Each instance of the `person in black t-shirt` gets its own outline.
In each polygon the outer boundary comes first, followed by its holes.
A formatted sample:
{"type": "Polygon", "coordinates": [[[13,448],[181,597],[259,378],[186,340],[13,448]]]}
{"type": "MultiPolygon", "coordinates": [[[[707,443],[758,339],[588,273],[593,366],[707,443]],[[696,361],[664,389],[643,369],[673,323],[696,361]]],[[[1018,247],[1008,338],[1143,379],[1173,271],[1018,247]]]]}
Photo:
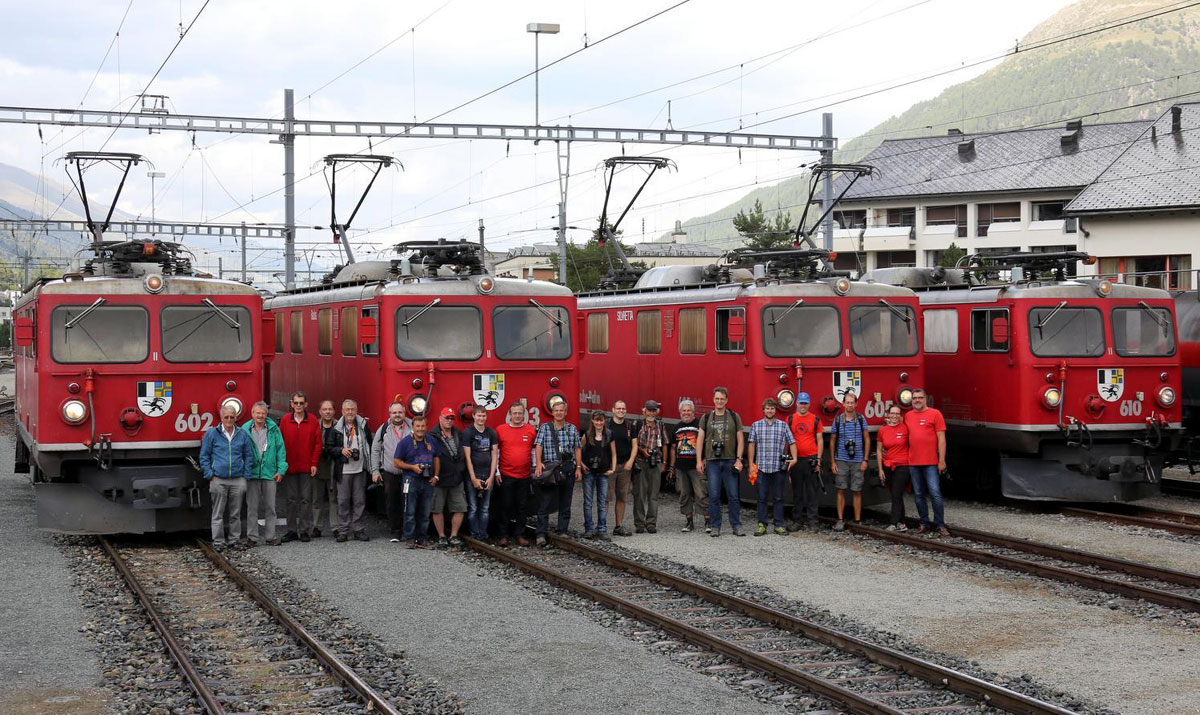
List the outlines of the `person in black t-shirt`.
{"type": "Polygon", "coordinates": [[[613,403],[612,417],[607,426],[616,449],[617,466],[610,480],[610,500],[615,502],[616,525],[611,534],[619,536],[632,536],[632,532],[622,526],[631,488],[631,473],[637,454],[637,425],[626,418],[627,412],[626,402],[619,400],[613,403]]]}
{"type": "Polygon", "coordinates": [[[687,521],[681,531],[686,533],[694,529],[693,516],[696,507],[704,514],[705,531],[710,533],[708,509],[707,477],[699,472],[696,461],[699,438],[699,422],[695,417],[695,409],[693,401],[686,399],[679,403],[680,422],[674,427],[670,435],[670,448],[669,461],[670,469],[674,472],[680,492],[680,508],[687,521]]]}
{"type": "Polygon", "coordinates": [[[595,538],[606,541],[611,540],[607,532],[607,495],[610,478],[617,466],[616,449],[606,425],[604,413],[597,410],[592,412],[590,426],[583,439],[581,452],[584,471],[583,479],[584,491],[583,503],[585,532],[583,537],[588,539],[595,538]],[[596,505],[596,522],[593,530],[593,504],[596,505]]]}
{"type": "Polygon", "coordinates": [[[469,481],[466,487],[468,528],[473,539],[485,540],[488,536],[488,526],[491,497],[497,480],[499,455],[496,430],[486,426],[487,409],[477,404],[473,411],[473,424],[463,430],[463,445],[466,456],[469,481]]]}

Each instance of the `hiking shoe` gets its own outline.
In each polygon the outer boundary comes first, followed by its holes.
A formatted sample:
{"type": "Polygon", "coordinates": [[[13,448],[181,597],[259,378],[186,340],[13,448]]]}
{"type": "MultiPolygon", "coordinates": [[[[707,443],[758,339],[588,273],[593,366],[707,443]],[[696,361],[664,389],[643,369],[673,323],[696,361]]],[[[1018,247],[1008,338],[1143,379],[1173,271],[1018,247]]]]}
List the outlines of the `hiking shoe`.
{"type": "Polygon", "coordinates": [[[951,535],[947,528],[944,526],[942,526],[937,528],[937,534],[942,537],[950,537],[951,535]]]}
{"type": "Polygon", "coordinates": [[[449,540],[445,537],[439,537],[436,543],[438,548],[447,548],[449,545],[449,540]]]}
{"type": "Polygon", "coordinates": [[[791,532],[795,532],[800,531],[803,527],[799,522],[793,521],[787,525],[787,531],[791,532]]]}
{"type": "Polygon", "coordinates": [[[648,525],[646,528],[647,533],[651,533],[652,534],[657,533],[657,529],[656,526],[652,525],[648,525]]]}
{"type": "Polygon", "coordinates": [[[349,539],[345,533],[339,533],[336,537],[336,542],[340,543],[345,542],[349,539]]]}
{"type": "Polygon", "coordinates": [[[766,524],[762,522],[758,522],[757,526],[755,530],[755,536],[761,536],[767,534],[767,528],[766,524]]]}
{"type": "Polygon", "coordinates": [[[731,529],[733,536],[739,537],[743,537],[746,535],[745,532],[741,531],[740,528],[735,527],[731,529]]]}
{"type": "Polygon", "coordinates": [[[623,525],[619,525],[614,528],[612,533],[616,536],[630,536],[632,535],[623,525]]]}
{"type": "Polygon", "coordinates": [[[779,526],[774,529],[774,533],[778,535],[785,536],[789,533],[787,529],[783,526],[779,526]]]}
{"type": "Polygon", "coordinates": [[[839,518],[833,527],[833,531],[844,531],[845,527],[845,521],[839,518]]]}
{"type": "Polygon", "coordinates": [[[583,538],[588,540],[592,540],[596,538],[595,532],[588,530],[583,534],[583,538]]]}
{"type": "Polygon", "coordinates": [[[282,538],[282,542],[286,543],[288,542],[295,541],[299,539],[299,535],[295,532],[287,532],[282,538]]]}
{"type": "Polygon", "coordinates": [[[462,539],[458,535],[454,535],[449,538],[449,545],[457,547],[463,545],[462,539]]]}
{"type": "Polygon", "coordinates": [[[362,531],[357,531],[359,532],[354,532],[353,538],[357,541],[361,541],[365,542],[370,541],[370,537],[362,531]]]}
{"type": "Polygon", "coordinates": [[[716,538],[720,537],[721,533],[719,528],[715,529],[710,529],[709,531],[711,538],[716,538]]]}
{"type": "Polygon", "coordinates": [[[265,542],[269,545],[274,546],[280,546],[282,542],[278,537],[274,539],[269,539],[265,542]]]}
{"type": "Polygon", "coordinates": [[[687,517],[685,525],[681,528],[681,533],[687,533],[692,531],[694,527],[693,521],[693,517],[687,517]]]}
{"type": "Polygon", "coordinates": [[[646,528],[642,526],[636,526],[635,529],[636,533],[641,534],[646,532],[646,528]]]}
{"type": "Polygon", "coordinates": [[[299,540],[302,542],[310,542],[312,537],[306,532],[299,534],[299,540]]]}
{"type": "Polygon", "coordinates": [[[321,530],[317,528],[314,528],[311,533],[311,537],[314,538],[319,538],[323,535],[322,534],[321,530]]]}
{"type": "Polygon", "coordinates": [[[248,549],[256,547],[258,542],[253,539],[247,539],[244,543],[244,547],[248,549]]]}
{"type": "Polygon", "coordinates": [[[612,540],[610,536],[606,533],[602,532],[596,535],[597,540],[607,542],[611,542],[612,540]]]}
{"type": "Polygon", "coordinates": [[[545,536],[539,535],[536,538],[536,545],[539,547],[546,547],[548,542],[545,536]]]}

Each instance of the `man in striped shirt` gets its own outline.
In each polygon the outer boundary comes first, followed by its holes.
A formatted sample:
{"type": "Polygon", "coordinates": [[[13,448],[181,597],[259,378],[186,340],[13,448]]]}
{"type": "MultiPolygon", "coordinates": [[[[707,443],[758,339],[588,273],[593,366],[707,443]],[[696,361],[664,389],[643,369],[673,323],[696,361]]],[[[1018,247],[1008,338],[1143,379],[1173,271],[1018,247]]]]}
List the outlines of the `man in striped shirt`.
{"type": "Polygon", "coordinates": [[[763,418],[751,424],[748,438],[749,460],[757,471],[757,527],[755,535],[760,536],[767,534],[768,503],[773,502],[772,522],[776,534],[785,536],[789,533],[784,525],[784,497],[788,471],[796,461],[796,444],[791,431],[784,421],[776,419],[777,406],[773,398],[767,398],[762,405],[763,418]]]}

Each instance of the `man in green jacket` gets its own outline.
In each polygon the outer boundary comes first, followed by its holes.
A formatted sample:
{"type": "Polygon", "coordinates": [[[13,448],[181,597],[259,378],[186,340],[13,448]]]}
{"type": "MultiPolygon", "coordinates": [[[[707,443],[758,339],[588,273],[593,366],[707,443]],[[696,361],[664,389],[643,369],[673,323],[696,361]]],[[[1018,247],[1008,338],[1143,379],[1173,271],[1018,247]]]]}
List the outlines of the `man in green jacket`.
{"type": "Polygon", "coordinates": [[[247,481],[247,525],[246,529],[247,545],[253,547],[259,543],[258,513],[261,504],[265,513],[265,542],[271,545],[280,545],[280,540],[275,536],[276,520],[276,486],[287,472],[286,451],[281,431],[275,422],[267,417],[268,404],[260,401],[254,404],[251,410],[252,419],[243,425],[242,429],[250,437],[254,447],[254,463],[247,481]]]}

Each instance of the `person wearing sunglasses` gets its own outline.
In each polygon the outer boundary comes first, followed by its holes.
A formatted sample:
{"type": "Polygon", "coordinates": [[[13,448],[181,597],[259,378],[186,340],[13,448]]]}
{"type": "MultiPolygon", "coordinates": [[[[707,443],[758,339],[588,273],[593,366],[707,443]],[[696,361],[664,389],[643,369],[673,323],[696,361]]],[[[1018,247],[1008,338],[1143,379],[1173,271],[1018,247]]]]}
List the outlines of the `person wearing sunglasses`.
{"type": "Polygon", "coordinates": [[[891,511],[888,531],[908,531],[904,521],[905,513],[904,494],[910,478],[908,466],[909,457],[908,446],[908,430],[903,421],[903,414],[899,405],[890,405],[885,414],[885,425],[878,430],[878,437],[881,448],[876,451],[878,473],[881,484],[891,490],[891,511]]]}

